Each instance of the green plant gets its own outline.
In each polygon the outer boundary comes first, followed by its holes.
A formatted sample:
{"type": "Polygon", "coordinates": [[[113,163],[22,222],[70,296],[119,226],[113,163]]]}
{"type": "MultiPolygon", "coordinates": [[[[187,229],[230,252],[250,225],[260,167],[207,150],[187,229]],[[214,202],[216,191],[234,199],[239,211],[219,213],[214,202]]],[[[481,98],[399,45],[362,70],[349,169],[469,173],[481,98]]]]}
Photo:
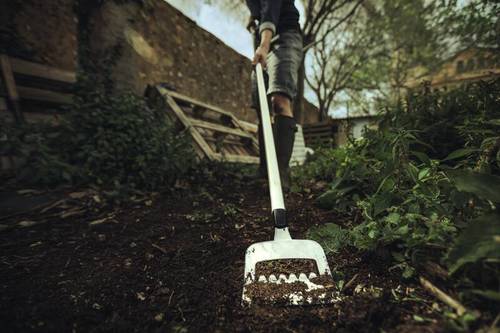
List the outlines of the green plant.
{"type": "Polygon", "coordinates": [[[0,155],[5,156],[10,159],[13,166],[13,171],[16,181],[29,185],[54,186],[63,183],[67,183],[72,181],[74,175],[78,173],[77,168],[69,163],[60,156],[58,149],[57,138],[58,136],[56,127],[44,123],[16,125],[5,121],[0,122],[0,131],[3,135],[2,144],[0,151],[0,155]]]}
{"type": "Polygon", "coordinates": [[[367,130],[363,138],[352,140],[346,145],[336,149],[322,150],[300,170],[295,170],[299,184],[305,184],[312,179],[330,182],[327,188],[317,199],[317,205],[346,215],[348,223],[339,229],[326,225],[310,230],[310,235],[325,244],[336,244],[334,248],[351,244],[362,250],[372,250],[382,247],[389,248],[404,277],[410,277],[415,272],[413,259],[437,248],[442,250],[433,254],[433,260],[441,259],[457,277],[464,276],[475,285],[482,286],[474,294],[495,299],[499,290],[498,265],[500,222],[497,206],[500,201],[499,153],[500,143],[498,135],[500,120],[500,79],[489,82],[482,82],[445,94],[433,93],[427,90],[409,96],[407,102],[387,109],[381,120],[378,131],[367,130]],[[338,243],[339,230],[347,232],[349,242],[338,243]],[[480,271],[496,272],[486,280],[480,271]]]}
{"type": "Polygon", "coordinates": [[[2,128],[6,138],[1,153],[13,157],[18,167],[17,180],[31,185],[54,186],[65,183],[94,184],[105,189],[113,189],[126,192],[130,190],[156,190],[164,186],[169,186],[190,171],[195,159],[187,137],[183,134],[176,134],[163,112],[149,108],[141,98],[129,93],[109,97],[94,91],[84,99],[79,98],[58,127],[45,124],[17,126],[10,124],[3,124],[2,128]]]}
{"type": "Polygon", "coordinates": [[[64,151],[66,158],[74,165],[80,166],[87,181],[95,182],[99,185],[124,185],[128,187],[152,190],[165,185],[172,185],[175,180],[190,170],[194,160],[194,156],[191,152],[189,142],[183,134],[175,134],[163,112],[150,109],[142,99],[129,93],[114,97],[107,97],[100,95],[95,95],[94,102],[77,104],[68,116],[64,130],[60,135],[68,137],[67,147],[64,151]]]}

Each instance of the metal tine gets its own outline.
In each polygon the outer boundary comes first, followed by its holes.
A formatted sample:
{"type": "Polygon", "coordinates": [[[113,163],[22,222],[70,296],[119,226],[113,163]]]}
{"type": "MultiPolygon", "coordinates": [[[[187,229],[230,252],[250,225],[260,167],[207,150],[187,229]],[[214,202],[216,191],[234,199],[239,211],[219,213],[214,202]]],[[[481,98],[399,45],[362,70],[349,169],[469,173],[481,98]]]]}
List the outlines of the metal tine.
{"type": "Polygon", "coordinates": [[[300,281],[304,282],[308,280],[307,275],[305,273],[301,273],[299,276],[299,281],[300,281]]]}

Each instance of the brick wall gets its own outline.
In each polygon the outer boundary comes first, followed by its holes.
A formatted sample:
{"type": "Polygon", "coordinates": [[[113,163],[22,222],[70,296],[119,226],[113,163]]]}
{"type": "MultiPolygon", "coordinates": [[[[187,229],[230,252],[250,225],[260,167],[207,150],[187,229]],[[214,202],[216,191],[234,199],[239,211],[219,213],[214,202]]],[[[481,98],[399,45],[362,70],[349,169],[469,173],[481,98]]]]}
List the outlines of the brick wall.
{"type": "MultiPolygon", "coordinates": [[[[142,94],[146,85],[162,82],[168,83],[181,93],[224,108],[243,120],[256,122],[256,113],[250,107],[250,60],[239,54],[163,0],[117,2],[109,0],[93,13],[90,20],[90,36],[92,55],[101,56],[116,45],[121,45],[122,54],[113,70],[112,78],[117,88],[132,90],[138,94],[142,94]]],[[[73,11],[75,0],[10,0],[0,2],[0,50],[19,56],[54,66],[73,70],[77,68],[77,19],[73,11]],[[15,31],[15,43],[9,42],[11,31],[15,31]]],[[[305,102],[305,123],[315,122],[317,118],[316,108],[305,102]]]]}

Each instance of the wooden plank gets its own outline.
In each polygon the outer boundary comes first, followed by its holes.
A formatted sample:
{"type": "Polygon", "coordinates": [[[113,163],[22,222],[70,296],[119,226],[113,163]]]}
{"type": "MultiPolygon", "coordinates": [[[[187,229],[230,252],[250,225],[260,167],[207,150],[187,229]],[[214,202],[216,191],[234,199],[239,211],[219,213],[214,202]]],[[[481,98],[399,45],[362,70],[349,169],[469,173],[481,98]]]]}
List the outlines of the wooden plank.
{"type": "Polygon", "coordinates": [[[5,84],[7,92],[7,96],[10,100],[13,107],[12,111],[14,118],[17,123],[24,123],[25,121],[24,117],[21,110],[19,103],[19,95],[16,86],[11,66],[8,56],[2,54],[0,57],[0,68],[1,66],[3,80],[5,84]]]}
{"type": "Polygon", "coordinates": [[[185,127],[190,133],[196,143],[210,160],[214,160],[214,153],[210,147],[203,138],[190,123],[188,119],[172,97],[168,95],[165,95],[166,100],[171,109],[185,127]]]}
{"type": "MultiPolygon", "coordinates": [[[[176,99],[195,105],[197,105],[208,110],[220,113],[220,114],[225,115],[231,118],[233,125],[235,129],[239,129],[244,133],[244,127],[240,124],[238,119],[231,113],[220,108],[194,99],[173,91],[167,89],[163,87],[158,87],[162,93],[167,94],[171,96],[176,99]]],[[[257,147],[257,143],[254,137],[252,139],[257,147]]]]}
{"type": "Polygon", "coordinates": [[[48,66],[27,61],[15,58],[10,57],[10,61],[12,66],[13,72],[23,74],[29,76],[41,77],[41,78],[64,82],[67,83],[72,84],[76,83],[76,73],[48,66]]]}
{"type": "Polygon", "coordinates": [[[192,118],[189,118],[190,123],[194,126],[203,128],[208,129],[219,132],[238,136],[247,138],[252,139],[253,137],[252,135],[244,132],[242,130],[230,128],[204,121],[192,118]]]}
{"type": "Polygon", "coordinates": [[[224,139],[220,138],[214,138],[216,137],[202,135],[207,142],[221,142],[221,140],[224,144],[237,145],[243,147],[248,147],[248,145],[241,141],[239,141],[225,137],[224,139]]]}
{"type": "Polygon", "coordinates": [[[2,76],[6,87],[7,93],[8,98],[12,101],[17,101],[19,100],[19,96],[16,87],[11,65],[8,57],[4,55],[0,55],[0,59],[2,72],[2,76]]]}
{"type": "Polygon", "coordinates": [[[160,87],[164,92],[175,99],[176,99],[199,106],[208,110],[216,112],[230,116],[232,116],[232,114],[215,106],[213,106],[203,102],[197,100],[186,96],[181,94],[167,89],[162,87],[160,87]]]}
{"type": "Polygon", "coordinates": [[[35,88],[27,87],[23,87],[19,86],[18,89],[19,94],[22,99],[41,101],[59,104],[71,104],[73,100],[73,95],[35,88]]]}
{"type": "Polygon", "coordinates": [[[258,164],[259,162],[259,157],[251,156],[228,155],[219,154],[215,154],[215,159],[219,161],[223,161],[241,163],[254,164],[258,164]]]}
{"type": "Polygon", "coordinates": [[[257,134],[258,130],[258,125],[253,123],[248,122],[240,120],[239,121],[239,122],[245,130],[246,130],[255,134],[257,134]]]}

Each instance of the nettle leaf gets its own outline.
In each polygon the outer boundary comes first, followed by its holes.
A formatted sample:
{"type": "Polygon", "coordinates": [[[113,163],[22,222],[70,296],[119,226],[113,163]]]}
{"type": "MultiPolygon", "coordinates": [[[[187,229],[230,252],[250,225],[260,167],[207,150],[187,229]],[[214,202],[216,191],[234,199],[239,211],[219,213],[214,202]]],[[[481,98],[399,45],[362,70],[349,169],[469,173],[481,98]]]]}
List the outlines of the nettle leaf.
{"type": "Polygon", "coordinates": [[[323,225],[315,227],[310,228],[307,233],[307,238],[313,239],[321,244],[326,250],[326,252],[335,252],[342,248],[351,243],[350,238],[349,232],[336,224],[332,223],[328,223],[323,225]]]}
{"type": "Polygon", "coordinates": [[[418,180],[422,180],[430,174],[430,169],[428,168],[423,168],[425,169],[420,170],[418,174],[418,180]]]}
{"type": "Polygon", "coordinates": [[[464,149],[459,149],[454,151],[448,155],[445,159],[441,160],[444,161],[453,160],[468,156],[475,152],[479,151],[478,149],[466,148],[462,148],[464,149]]]}
{"type": "Polygon", "coordinates": [[[462,232],[454,246],[451,250],[448,256],[449,268],[451,274],[456,271],[465,264],[476,262],[484,258],[500,258],[500,215],[496,213],[481,216],[469,222],[469,224],[462,232]]]}
{"type": "Polygon", "coordinates": [[[330,209],[334,208],[335,205],[337,200],[338,199],[342,197],[356,188],[356,186],[347,186],[347,187],[336,189],[329,190],[324,193],[316,199],[316,202],[319,207],[326,209],[330,209]]]}
{"type": "Polygon", "coordinates": [[[500,126],[500,119],[491,119],[486,121],[488,124],[500,126]]]}
{"type": "Polygon", "coordinates": [[[449,172],[449,176],[453,181],[459,191],[472,193],[483,199],[492,201],[493,202],[500,202],[500,177],[494,175],[477,173],[470,171],[453,171],[449,172]]]}
{"type": "Polygon", "coordinates": [[[429,157],[425,153],[416,151],[411,151],[411,154],[415,156],[423,163],[427,165],[430,165],[431,163],[431,161],[429,157]]]}
{"type": "Polygon", "coordinates": [[[386,221],[391,224],[396,224],[400,221],[401,215],[399,213],[393,212],[394,213],[390,213],[386,218],[386,221]]]}

